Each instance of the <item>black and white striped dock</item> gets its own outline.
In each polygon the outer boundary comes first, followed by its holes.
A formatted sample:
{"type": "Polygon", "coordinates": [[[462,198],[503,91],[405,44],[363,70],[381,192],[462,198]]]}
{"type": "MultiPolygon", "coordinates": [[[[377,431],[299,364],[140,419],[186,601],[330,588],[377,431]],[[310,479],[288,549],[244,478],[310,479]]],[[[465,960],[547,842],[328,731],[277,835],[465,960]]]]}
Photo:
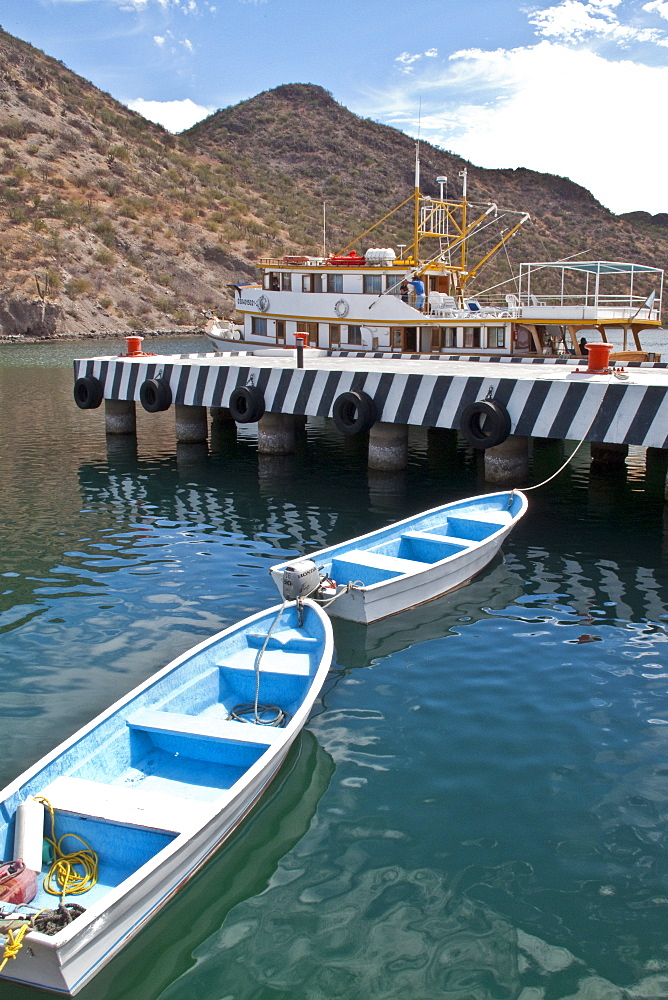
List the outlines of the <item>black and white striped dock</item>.
{"type": "Polygon", "coordinates": [[[175,405],[199,407],[227,407],[231,392],[238,386],[255,385],[262,390],[268,412],[330,417],[334,400],[346,390],[361,390],[374,398],[380,422],[457,429],[463,409],[472,402],[490,398],[502,404],[510,414],[513,435],[668,448],[668,372],[665,365],[627,365],[622,373],[591,374],[578,362],[501,364],[487,360],[408,357],[336,356],[306,350],[304,368],[297,368],[293,351],[285,351],[279,356],[257,356],[247,353],[141,357],[101,357],[74,361],[75,379],[92,374],[102,383],[106,400],[138,401],[140,388],[144,380],[158,378],[169,383],[175,405]]]}

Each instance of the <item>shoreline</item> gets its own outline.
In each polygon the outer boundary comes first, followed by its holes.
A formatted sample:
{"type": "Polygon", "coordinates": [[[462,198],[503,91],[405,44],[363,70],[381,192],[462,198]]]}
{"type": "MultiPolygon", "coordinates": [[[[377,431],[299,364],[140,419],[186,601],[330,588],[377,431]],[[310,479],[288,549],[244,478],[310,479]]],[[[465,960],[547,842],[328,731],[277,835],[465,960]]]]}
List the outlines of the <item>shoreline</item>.
{"type": "Polygon", "coordinates": [[[78,335],[60,334],[49,337],[32,337],[18,334],[14,335],[0,335],[0,346],[14,344],[53,343],[98,340],[124,340],[131,336],[139,336],[143,338],[154,338],[200,336],[206,336],[203,328],[186,328],[188,329],[173,330],[131,331],[123,333],[116,331],[88,333],[78,335]]]}

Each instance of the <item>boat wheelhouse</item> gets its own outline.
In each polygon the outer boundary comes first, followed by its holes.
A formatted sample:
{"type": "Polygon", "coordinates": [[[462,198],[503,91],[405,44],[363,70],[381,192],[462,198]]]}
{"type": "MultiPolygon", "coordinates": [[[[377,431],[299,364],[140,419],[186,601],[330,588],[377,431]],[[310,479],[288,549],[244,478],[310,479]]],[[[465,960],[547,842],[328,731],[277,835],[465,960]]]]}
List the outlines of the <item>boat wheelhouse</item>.
{"type": "Polygon", "coordinates": [[[495,204],[478,204],[467,199],[465,170],[461,200],[454,202],[443,197],[444,178],[438,178],[441,194],[437,199],[420,194],[418,166],[414,194],[344,249],[328,256],[294,255],[258,260],[262,276],[259,282],[235,285],[235,308],[243,317],[243,327],[215,328],[207,333],[217,351],[239,350],[238,337],[249,347],[294,347],[297,333],[309,347],[335,351],[484,356],[518,356],[583,355],[583,342],[594,337],[606,341],[613,330],[628,360],[659,360],[643,352],[639,337],[642,330],[661,327],[663,270],[648,265],[574,258],[521,264],[518,276],[475,295],[470,290],[484,266],[499,252],[529,218],[528,214],[499,209],[495,204]],[[354,250],[369,233],[413,200],[413,243],[392,248],[371,247],[362,254],[354,250]]]}

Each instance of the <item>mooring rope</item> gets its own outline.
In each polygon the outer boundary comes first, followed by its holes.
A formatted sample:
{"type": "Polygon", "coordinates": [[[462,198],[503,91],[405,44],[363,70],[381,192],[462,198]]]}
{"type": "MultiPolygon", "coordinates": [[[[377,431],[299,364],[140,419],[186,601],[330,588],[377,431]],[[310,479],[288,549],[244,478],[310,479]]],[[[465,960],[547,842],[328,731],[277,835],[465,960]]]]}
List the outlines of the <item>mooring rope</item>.
{"type": "MultiPolygon", "coordinates": [[[[514,487],[511,493],[511,499],[515,491],[518,490],[525,492],[538,489],[546,485],[560,474],[570,463],[586,440],[589,433],[598,415],[598,407],[584,434],[568,458],[556,472],[540,483],[530,486],[514,487]]],[[[624,378],[628,379],[628,375],[612,371],[609,375],[619,378],[624,378]]]]}

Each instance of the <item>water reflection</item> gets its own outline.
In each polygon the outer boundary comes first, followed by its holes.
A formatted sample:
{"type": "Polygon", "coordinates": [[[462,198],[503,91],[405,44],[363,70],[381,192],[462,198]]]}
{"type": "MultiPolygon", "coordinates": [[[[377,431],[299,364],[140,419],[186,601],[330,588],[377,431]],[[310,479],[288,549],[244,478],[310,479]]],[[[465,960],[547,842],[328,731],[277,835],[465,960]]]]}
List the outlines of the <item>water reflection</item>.
{"type": "MultiPolygon", "coordinates": [[[[520,998],[659,996],[668,965],[665,955],[666,798],[665,783],[667,584],[663,489],[637,453],[629,454],[624,480],[593,483],[584,449],[556,481],[530,495],[530,510],[495,561],[473,584],[430,604],[367,628],[335,621],[337,661],[311,727],[317,741],[313,780],[306,773],[280,791],[265,814],[82,995],[115,998],[269,997],[516,997],[520,998]]],[[[477,492],[478,456],[449,440],[441,461],[427,434],[410,432],[408,467],[396,482],[368,475],[364,442],[348,443],[325,421],[310,421],[287,471],[259,469],[255,430],[244,427],[187,465],[176,454],[173,414],[138,414],[137,452],[106,455],[103,410],[83,414],[72,405],[70,368],[0,366],[3,490],[0,497],[2,567],[0,609],[0,771],[6,781],[112,701],[196,641],[278,599],[267,570],[275,562],[359,535],[401,517],[477,492]]],[[[559,449],[533,446],[531,481],[543,479],[561,464],[559,449]]]]}

